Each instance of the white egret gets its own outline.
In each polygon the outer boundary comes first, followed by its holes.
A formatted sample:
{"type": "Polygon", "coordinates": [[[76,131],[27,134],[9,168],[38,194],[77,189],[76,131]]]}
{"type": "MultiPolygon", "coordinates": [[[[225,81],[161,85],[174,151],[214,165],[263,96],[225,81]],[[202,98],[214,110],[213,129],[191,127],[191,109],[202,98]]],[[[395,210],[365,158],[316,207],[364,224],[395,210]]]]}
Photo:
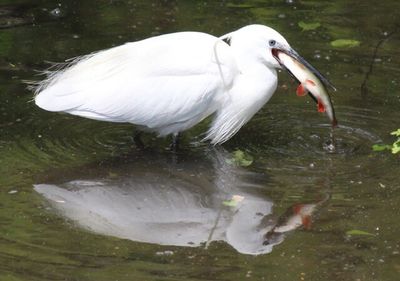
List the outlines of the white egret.
{"type": "Polygon", "coordinates": [[[37,84],[35,101],[38,106],[48,111],[63,112],[98,120],[117,122],[127,122],[138,125],[142,130],[156,132],[160,136],[175,135],[194,126],[208,116],[214,115],[211,126],[204,139],[210,140],[212,144],[219,144],[228,140],[271,98],[277,87],[277,70],[285,63],[279,60],[279,52],[287,54],[309,69],[325,84],[330,84],[325,78],[293,50],[283,36],[271,28],[261,25],[249,25],[218,38],[208,34],[197,32],[181,32],[158,36],[97,52],[72,60],[64,67],[56,71],[48,71],[48,78],[37,84]]]}

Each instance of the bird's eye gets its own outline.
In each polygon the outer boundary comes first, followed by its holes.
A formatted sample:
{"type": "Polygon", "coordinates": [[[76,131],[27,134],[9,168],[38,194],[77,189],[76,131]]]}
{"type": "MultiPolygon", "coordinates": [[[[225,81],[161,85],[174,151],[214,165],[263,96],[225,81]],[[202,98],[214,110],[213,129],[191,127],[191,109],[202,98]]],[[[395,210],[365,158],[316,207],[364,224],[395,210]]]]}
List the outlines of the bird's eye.
{"type": "Polygon", "coordinates": [[[269,46],[273,47],[274,46],[276,45],[276,41],[274,40],[270,40],[269,42],[269,46]]]}

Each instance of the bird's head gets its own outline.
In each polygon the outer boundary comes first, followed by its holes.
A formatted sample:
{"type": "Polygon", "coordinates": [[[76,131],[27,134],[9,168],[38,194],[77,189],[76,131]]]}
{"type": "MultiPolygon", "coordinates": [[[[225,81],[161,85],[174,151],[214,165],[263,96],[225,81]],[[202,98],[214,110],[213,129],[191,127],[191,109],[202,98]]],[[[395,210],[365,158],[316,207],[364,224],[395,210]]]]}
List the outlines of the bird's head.
{"type": "Polygon", "coordinates": [[[281,63],[274,57],[274,50],[278,49],[287,50],[291,49],[289,44],[284,37],[272,28],[262,25],[248,25],[221,37],[221,39],[231,46],[236,53],[240,53],[240,57],[244,58],[248,61],[251,61],[255,60],[271,68],[281,68],[281,63]]]}
{"type": "Polygon", "coordinates": [[[291,73],[284,63],[279,58],[279,52],[282,52],[293,58],[313,73],[326,85],[334,88],[326,78],[316,69],[295,51],[281,34],[272,28],[262,25],[256,24],[245,26],[235,31],[222,36],[221,39],[231,46],[234,51],[240,53],[240,56],[243,60],[260,62],[270,68],[283,68],[287,70],[291,73]]]}

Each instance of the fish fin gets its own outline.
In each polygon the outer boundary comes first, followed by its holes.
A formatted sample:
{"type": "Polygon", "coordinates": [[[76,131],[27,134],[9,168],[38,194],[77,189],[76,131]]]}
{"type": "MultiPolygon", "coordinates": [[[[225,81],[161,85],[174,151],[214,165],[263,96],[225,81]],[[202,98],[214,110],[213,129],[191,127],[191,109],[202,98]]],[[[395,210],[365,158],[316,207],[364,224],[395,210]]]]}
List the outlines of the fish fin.
{"type": "Polygon", "coordinates": [[[293,206],[292,207],[293,213],[295,214],[299,214],[304,206],[304,204],[297,204],[293,206]]]}
{"type": "Polygon", "coordinates": [[[325,108],[323,104],[319,98],[318,100],[318,112],[322,112],[321,113],[325,112],[325,108]]]}
{"type": "Polygon", "coordinates": [[[306,79],[306,83],[312,86],[316,86],[316,83],[313,81],[309,79],[306,79]]]}
{"type": "Polygon", "coordinates": [[[304,84],[299,84],[299,85],[296,90],[297,97],[298,96],[305,96],[308,92],[308,90],[302,85],[304,84]]]}
{"type": "Polygon", "coordinates": [[[302,223],[305,229],[309,230],[310,228],[311,230],[312,219],[311,221],[311,216],[307,215],[303,216],[302,217],[302,223]]]}

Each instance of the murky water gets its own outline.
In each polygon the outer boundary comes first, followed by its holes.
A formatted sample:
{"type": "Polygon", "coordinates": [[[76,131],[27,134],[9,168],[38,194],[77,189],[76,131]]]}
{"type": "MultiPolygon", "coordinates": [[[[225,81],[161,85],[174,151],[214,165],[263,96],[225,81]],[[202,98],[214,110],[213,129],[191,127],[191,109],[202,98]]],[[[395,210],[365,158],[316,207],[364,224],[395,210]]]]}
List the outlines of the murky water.
{"type": "Polygon", "coordinates": [[[400,61],[398,19],[399,2],[393,1],[376,2],[322,1],[212,1],[22,1],[0,1],[0,280],[384,280],[398,280],[400,275],[400,227],[399,223],[400,189],[399,156],[386,152],[372,152],[372,144],[394,142],[390,132],[400,127],[400,61]],[[332,95],[340,126],[332,133],[326,117],[318,114],[314,104],[308,97],[298,98],[295,94],[296,85],[287,74],[281,72],[279,89],[270,102],[232,139],[222,147],[214,148],[196,143],[207,127],[207,121],[184,134],[183,149],[176,153],[168,151],[169,140],[158,139],[151,135],[144,135],[145,149],[137,149],[132,140],[134,127],[124,124],[111,124],[42,111],[32,103],[32,93],[27,90],[23,81],[40,79],[36,71],[47,67],[46,61],[58,61],[154,35],[183,30],[196,30],[219,35],[250,23],[262,23],[278,29],[303,56],[329,77],[339,90],[332,95]],[[354,39],[362,43],[352,48],[334,48],[329,43],[337,39],[354,39]],[[298,24],[302,21],[321,24],[316,30],[302,31],[298,24]]]}

